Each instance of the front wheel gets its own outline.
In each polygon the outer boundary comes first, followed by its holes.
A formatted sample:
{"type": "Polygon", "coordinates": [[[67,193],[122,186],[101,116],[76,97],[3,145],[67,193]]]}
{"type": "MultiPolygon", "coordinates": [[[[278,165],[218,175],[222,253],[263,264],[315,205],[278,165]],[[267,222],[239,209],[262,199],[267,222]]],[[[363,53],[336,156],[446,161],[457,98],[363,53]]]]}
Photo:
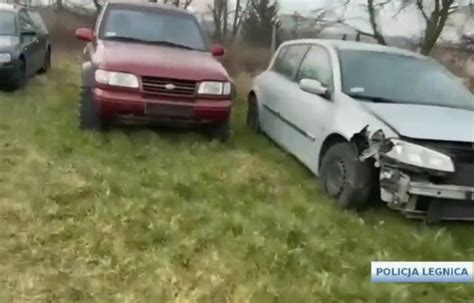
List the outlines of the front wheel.
{"type": "Polygon", "coordinates": [[[206,132],[208,136],[211,140],[217,140],[224,143],[225,142],[229,141],[232,135],[232,128],[229,120],[221,123],[215,124],[208,126],[206,132]]]}
{"type": "Polygon", "coordinates": [[[371,165],[370,161],[359,161],[356,150],[350,143],[340,143],[331,147],[324,156],[322,162],[320,176],[320,180],[325,191],[336,203],[339,208],[359,210],[367,206],[371,195],[375,192],[374,189],[375,184],[374,180],[375,168],[371,165]]]}
{"type": "Polygon", "coordinates": [[[101,119],[99,115],[99,111],[96,103],[93,97],[91,88],[87,87],[82,87],[80,94],[79,119],[79,125],[81,129],[90,130],[103,130],[105,125],[101,119]]]}
{"type": "Polygon", "coordinates": [[[11,88],[14,90],[20,89],[22,88],[26,85],[27,79],[26,64],[24,60],[21,60],[19,64],[12,77],[11,84],[11,88]]]}
{"type": "Polygon", "coordinates": [[[261,130],[260,127],[259,112],[257,100],[254,96],[250,96],[248,101],[247,122],[246,120],[247,127],[255,133],[260,133],[261,130]]]}

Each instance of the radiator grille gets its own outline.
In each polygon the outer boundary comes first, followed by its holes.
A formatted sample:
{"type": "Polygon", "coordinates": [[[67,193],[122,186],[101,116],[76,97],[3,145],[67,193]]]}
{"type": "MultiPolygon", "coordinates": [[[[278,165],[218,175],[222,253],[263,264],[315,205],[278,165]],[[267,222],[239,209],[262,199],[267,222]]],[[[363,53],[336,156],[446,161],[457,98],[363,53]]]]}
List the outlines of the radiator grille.
{"type": "Polygon", "coordinates": [[[143,92],[147,95],[151,95],[171,97],[190,98],[194,98],[196,94],[197,81],[160,78],[146,76],[142,77],[142,78],[142,82],[143,92]]]}

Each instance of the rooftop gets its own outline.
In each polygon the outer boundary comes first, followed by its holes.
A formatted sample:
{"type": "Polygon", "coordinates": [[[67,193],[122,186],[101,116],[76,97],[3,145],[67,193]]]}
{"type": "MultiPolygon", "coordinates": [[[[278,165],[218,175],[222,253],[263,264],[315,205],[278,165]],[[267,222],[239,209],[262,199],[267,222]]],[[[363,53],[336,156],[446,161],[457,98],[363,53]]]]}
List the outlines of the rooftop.
{"type": "Polygon", "coordinates": [[[377,44],[361,42],[353,41],[338,40],[312,39],[303,39],[301,40],[297,40],[289,41],[288,44],[297,43],[317,43],[338,49],[343,50],[357,50],[366,51],[381,52],[397,54],[406,56],[423,58],[423,56],[414,52],[400,48],[385,46],[377,44]]]}

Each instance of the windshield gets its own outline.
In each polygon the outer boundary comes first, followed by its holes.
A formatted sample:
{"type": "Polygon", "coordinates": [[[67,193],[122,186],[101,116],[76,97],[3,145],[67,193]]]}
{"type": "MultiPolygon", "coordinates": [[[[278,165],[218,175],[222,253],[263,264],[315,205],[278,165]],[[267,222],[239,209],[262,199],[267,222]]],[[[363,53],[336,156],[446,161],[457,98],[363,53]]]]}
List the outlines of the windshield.
{"type": "Polygon", "coordinates": [[[375,102],[385,102],[432,105],[459,108],[474,110],[474,102],[473,95],[462,84],[459,80],[441,65],[432,60],[416,58],[395,54],[377,52],[353,50],[340,50],[340,56],[343,85],[343,92],[353,97],[369,100],[375,102]]]}
{"type": "Polygon", "coordinates": [[[0,36],[16,36],[16,28],[15,15],[13,12],[7,11],[0,11],[0,36]]]}
{"type": "Polygon", "coordinates": [[[198,23],[194,16],[177,13],[168,13],[151,9],[145,10],[125,8],[118,6],[117,7],[109,9],[102,26],[100,34],[100,39],[118,39],[150,43],[161,43],[177,47],[182,47],[190,49],[205,51],[206,47],[205,41],[198,23]]]}

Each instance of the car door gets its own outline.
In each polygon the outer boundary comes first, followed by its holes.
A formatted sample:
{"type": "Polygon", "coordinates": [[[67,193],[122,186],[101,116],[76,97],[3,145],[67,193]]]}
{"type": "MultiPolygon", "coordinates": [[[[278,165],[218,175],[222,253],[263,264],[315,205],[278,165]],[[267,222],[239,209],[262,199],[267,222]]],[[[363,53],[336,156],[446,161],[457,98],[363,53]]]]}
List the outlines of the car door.
{"type": "Polygon", "coordinates": [[[22,53],[24,54],[27,68],[27,74],[30,75],[34,74],[40,67],[40,62],[39,51],[40,53],[38,34],[34,26],[33,22],[25,10],[24,9],[19,12],[20,34],[22,53]]]}
{"type": "Polygon", "coordinates": [[[45,61],[48,48],[49,41],[48,32],[47,28],[42,18],[38,12],[30,11],[28,11],[29,16],[32,21],[33,21],[34,27],[36,30],[38,34],[38,57],[40,61],[40,67],[43,67],[45,65],[45,61]]]}
{"type": "Polygon", "coordinates": [[[267,128],[263,130],[278,143],[292,153],[291,139],[294,131],[291,122],[285,114],[284,115],[286,99],[292,98],[292,91],[296,89],[295,82],[295,78],[300,64],[309,46],[304,44],[286,45],[286,49],[282,57],[277,59],[267,80],[271,85],[268,90],[271,92],[271,98],[266,98],[267,102],[263,105],[264,117],[266,114],[271,122],[266,124],[267,128]]]}
{"type": "Polygon", "coordinates": [[[274,89],[274,79],[279,77],[280,68],[289,47],[282,47],[277,52],[272,66],[266,71],[257,77],[255,83],[257,85],[259,94],[258,98],[261,104],[259,109],[260,115],[260,121],[262,130],[274,140],[277,133],[276,130],[279,122],[278,117],[275,112],[276,111],[275,106],[278,94],[274,89]]]}
{"type": "Polygon", "coordinates": [[[302,61],[295,82],[295,88],[291,92],[291,98],[284,99],[285,105],[283,111],[285,116],[293,123],[293,127],[298,130],[291,139],[292,149],[293,153],[305,164],[313,171],[316,171],[318,166],[317,159],[317,152],[325,136],[326,130],[332,123],[331,119],[334,115],[334,104],[330,97],[334,91],[333,69],[330,55],[328,51],[325,47],[317,45],[312,45],[302,61]],[[322,96],[304,91],[299,87],[299,82],[304,79],[309,79],[316,80],[328,88],[330,93],[326,96],[322,96]]]}

